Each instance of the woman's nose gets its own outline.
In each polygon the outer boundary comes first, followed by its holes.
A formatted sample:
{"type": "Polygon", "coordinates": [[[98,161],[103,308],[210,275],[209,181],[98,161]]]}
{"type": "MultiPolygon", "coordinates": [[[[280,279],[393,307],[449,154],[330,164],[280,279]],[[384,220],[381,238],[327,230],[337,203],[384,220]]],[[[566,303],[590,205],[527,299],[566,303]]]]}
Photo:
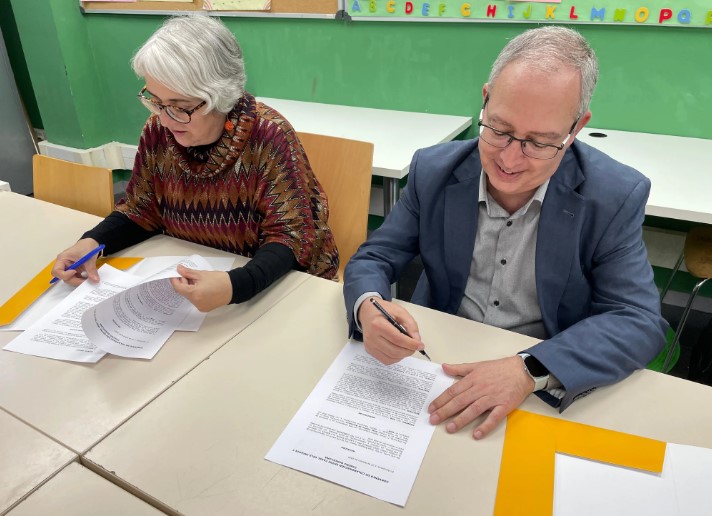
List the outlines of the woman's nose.
{"type": "Polygon", "coordinates": [[[171,117],[167,114],[165,109],[161,109],[160,113],[158,115],[161,125],[169,129],[176,123],[171,117]]]}

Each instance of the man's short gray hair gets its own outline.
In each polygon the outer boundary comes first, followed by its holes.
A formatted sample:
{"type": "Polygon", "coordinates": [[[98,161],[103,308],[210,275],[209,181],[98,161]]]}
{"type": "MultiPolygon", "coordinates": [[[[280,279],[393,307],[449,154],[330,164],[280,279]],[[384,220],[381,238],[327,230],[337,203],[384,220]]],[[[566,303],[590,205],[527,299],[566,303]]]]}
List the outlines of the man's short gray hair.
{"type": "Polygon", "coordinates": [[[170,89],[182,95],[198,98],[206,102],[206,112],[216,110],[222,113],[228,113],[243,95],[246,81],[242,51],[234,36],[224,24],[217,19],[200,14],[169,18],[148,40],[135,54],[131,62],[133,69],[138,76],[144,77],[148,75],[170,89]]]}
{"type": "Polygon", "coordinates": [[[492,67],[488,82],[491,91],[503,69],[508,65],[515,62],[524,62],[533,69],[549,73],[557,72],[564,68],[574,69],[580,73],[581,85],[579,106],[577,117],[581,117],[588,110],[598,78],[598,65],[595,53],[584,37],[574,30],[559,26],[550,25],[528,30],[512,39],[499,54],[492,67]]]}

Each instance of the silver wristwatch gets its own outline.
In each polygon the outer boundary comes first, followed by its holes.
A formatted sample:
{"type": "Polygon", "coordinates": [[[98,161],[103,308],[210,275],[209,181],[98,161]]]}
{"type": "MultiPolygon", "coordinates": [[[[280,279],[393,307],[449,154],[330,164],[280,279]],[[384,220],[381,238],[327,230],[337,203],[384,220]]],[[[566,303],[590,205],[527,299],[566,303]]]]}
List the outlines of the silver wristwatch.
{"type": "Polygon", "coordinates": [[[549,372],[537,358],[527,353],[521,353],[517,354],[522,358],[525,372],[534,380],[535,384],[533,392],[539,391],[545,389],[549,379],[549,372]]]}

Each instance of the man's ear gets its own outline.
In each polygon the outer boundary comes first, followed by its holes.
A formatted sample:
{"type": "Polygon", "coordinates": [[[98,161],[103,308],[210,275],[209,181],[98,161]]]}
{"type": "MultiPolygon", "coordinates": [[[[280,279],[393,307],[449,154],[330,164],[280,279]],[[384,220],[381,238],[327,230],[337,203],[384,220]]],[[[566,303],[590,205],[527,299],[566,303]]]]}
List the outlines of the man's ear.
{"type": "Polygon", "coordinates": [[[483,85],[482,92],[483,104],[484,102],[484,101],[487,97],[489,91],[489,87],[488,82],[483,85]]]}
{"type": "Polygon", "coordinates": [[[584,115],[582,115],[572,133],[569,144],[571,144],[575,139],[577,135],[587,124],[590,121],[592,114],[589,109],[584,115]]]}

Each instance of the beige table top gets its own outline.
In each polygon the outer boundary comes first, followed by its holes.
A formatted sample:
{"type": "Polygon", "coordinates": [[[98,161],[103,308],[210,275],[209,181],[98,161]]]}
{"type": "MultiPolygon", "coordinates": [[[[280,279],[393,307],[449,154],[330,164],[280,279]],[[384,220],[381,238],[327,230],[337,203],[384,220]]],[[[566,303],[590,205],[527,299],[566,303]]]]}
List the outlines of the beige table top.
{"type": "Polygon", "coordinates": [[[14,417],[0,410],[0,514],[7,510],[72,461],[77,458],[75,454],[14,417]]]}
{"type": "Polygon", "coordinates": [[[79,464],[75,462],[65,468],[12,510],[8,512],[8,516],[35,516],[39,515],[68,516],[126,516],[159,516],[163,513],[79,464]]]}
{"type": "MultiPolygon", "coordinates": [[[[0,407],[44,432],[69,448],[81,454],[117,427],[259,317],[308,277],[305,273],[292,272],[249,302],[221,308],[209,313],[199,332],[176,332],[153,359],[149,361],[106,356],[95,364],[80,364],[47,359],[0,350],[0,407]]],[[[0,219],[3,241],[14,243],[3,248],[0,272],[0,305],[53,259],[58,252],[70,245],[85,231],[95,225],[99,218],[15,194],[0,192],[0,219]]],[[[247,259],[210,248],[164,236],[157,236],[118,254],[130,256],[185,255],[196,253],[206,256],[234,256],[238,265],[247,259]]],[[[0,349],[15,336],[15,332],[1,332],[0,349]]]]}
{"type": "MultiPolygon", "coordinates": [[[[262,459],[346,342],[347,329],[340,286],[312,277],[271,310],[92,450],[84,458],[173,510],[186,514],[402,514],[404,509],[262,459]]],[[[564,413],[563,418],[674,442],[712,447],[712,413],[698,408],[712,406],[712,388],[643,370],[616,386],[604,388],[577,402],[564,413]]],[[[476,443],[471,437],[472,425],[454,436],[437,427],[404,511],[414,514],[492,514],[505,427],[501,424],[489,437],[476,443]]],[[[412,305],[407,305],[418,321],[429,354],[435,362],[463,362],[508,356],[530,345],[530,338],[412,305]]],[[[558,412],[532,395],[521,408],[558,418],[558,412]]]]}

